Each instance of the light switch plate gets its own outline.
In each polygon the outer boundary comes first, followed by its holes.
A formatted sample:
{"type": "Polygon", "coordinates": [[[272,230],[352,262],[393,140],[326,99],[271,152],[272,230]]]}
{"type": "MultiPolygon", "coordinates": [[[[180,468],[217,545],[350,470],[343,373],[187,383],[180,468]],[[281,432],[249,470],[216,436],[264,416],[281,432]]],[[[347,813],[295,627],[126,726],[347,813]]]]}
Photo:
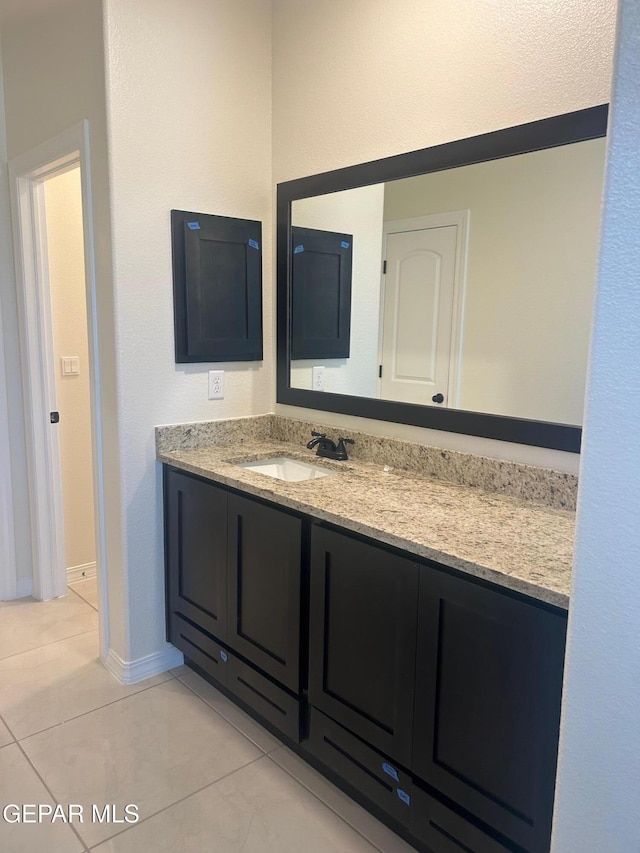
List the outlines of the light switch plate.
{"type": "Polygon", "coordinates": [[[220,399],[224,398],[224,370],[213,370],[209,372],[209,391],[208,396],[210,400],[220,399]]]}
{"type": "Polygon", "coordinates": [[[80,371],[79,362],[79,356],[71,356],[69,357],[61,357],[61,371],[63,376],[72,376],[79,375],[80,371]]]}

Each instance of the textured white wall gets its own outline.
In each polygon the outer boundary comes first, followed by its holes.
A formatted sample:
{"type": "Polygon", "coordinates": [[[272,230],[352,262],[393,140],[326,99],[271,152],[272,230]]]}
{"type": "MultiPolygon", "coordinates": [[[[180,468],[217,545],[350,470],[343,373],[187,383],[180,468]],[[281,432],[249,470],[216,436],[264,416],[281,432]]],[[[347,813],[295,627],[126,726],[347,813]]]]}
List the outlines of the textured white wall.
{"type": "Polygon", "coordinates": [[[293,202],[292,225],[353,234],[353,246],[350,355],[348,359],[330,359],[298,360],[291,364],[291,387],[312,390],[312,366],[325,365],[325,391],[377,397],[378,378],[377,374],[384,192],[384,184],[379,184],[293,202]]]}
{"type": "Polygon", "coordinates": [[[56,390],[56,406],[62,414],[58,428],[63,502],[65,555],[67,569],[96,561],[90,403],[90,381],[83,234],[83,219],[80,171],[78,167],[45,182],[45,198],[53,335],[56,390]],[[66,356],[77,356],[79,360],[79,375],[67,376],[62,374],[61,359],[66,356]]]}
{"type": "MultiPolygon", "coordinates": [[[[347,3],[336,0],[274,0],[273,47],[274,180],[278,182],[485,132],[597,104],[609,99],[616,0],[542,0],[536,3],[453,0],[351,0],[347,3]]],[[[575,470],[579,461],[572,455],[366,420],[360,427],[418,441],[575,470]]],[[[313,418],[313,412],[279,405],[276,411],[313,418]]],[[[358,420],[339,417],[333,422],[358,424],[358,420]]]]}
{"type": "Polygon", "coordinates": [[[598,244],[606,140],[599,139],[388,183],[385,192],[385,221],[469,208],[470,218],[460,398],[461,409],[572,424],[582,424],[587,361],[598,244]]]}
{"type": "MultiPolygon", "coordinates": [[[[108,111],[118,355],[122,482],[130,636],[126,658],[133,659],[157,651],[164,642],[164,588],[160,466],[155,461],[153,428],[156,424],[221,418],[269,411],[273,367],[271,323],[265,322],[264,362],[225,364],[225,400],[207,400],[207,364],[176,365],[174,361],[170,217],[171,208],[262,220],[264,269],[271,270],[271,86],[270,3],[266,0],[182,0],[105,0],[108,111]]],[[[271,277],[264,275],[264,302],[272,305],[271,277]]]]}
{"type": "MultiPolygon", "coordinates": [[[[30,530],[28,512],[28,496],[24,479],[21,475],[26,465],[22,405],[16,299],[13,261],[6,151],[6,133],[4,113],[4,89],[0,66],[0,328],[1,332],[0,353],[0,558],[8,561],[5,570],[13,572],[16,563],[19,582],[29,581],[31,576],[30,530]]],[[[15,593],[6,590],[4,594],[8,597],[15,593]]]]}
{"type": "Polygon", "coordinates": [[[637,236],[640,229],[640,6],[636,0],[621,0],[598,286],[589,375],[567,658],[553,848],[556,853],[629,853],[640,849],[640,758],[639,735],[640,683],[640,586],[638,580],[638,557],[640,550],[640,243],[637,236]]]}
{"type": "MultiPolygon", "coordinates": [[[[127,644],[125,590],[122,583],[121,510],[117,405],[117,385],[113,295],[111,268],[111,231],[110,226],[102,16],[101,0],[70,0],[60,7],[32,17],[17,18],[1,26],[8,154],[13,159],[85,119],[89,120],[95,245],[97,308],[100,342],[102,422],[106,531],[106,576],[109,604],[109,626],[103,625],[103,637],[124,657],[127,644]]],[[[28,508],[16,503],[16,530],[28,522],[28,508]]],[[[4,318],[6,325],[3,334],[16,335],[17,321],[15,314],[4,318]]],[[[26,487],[26,468],[21,463],[13,481],[26,487]]]]}

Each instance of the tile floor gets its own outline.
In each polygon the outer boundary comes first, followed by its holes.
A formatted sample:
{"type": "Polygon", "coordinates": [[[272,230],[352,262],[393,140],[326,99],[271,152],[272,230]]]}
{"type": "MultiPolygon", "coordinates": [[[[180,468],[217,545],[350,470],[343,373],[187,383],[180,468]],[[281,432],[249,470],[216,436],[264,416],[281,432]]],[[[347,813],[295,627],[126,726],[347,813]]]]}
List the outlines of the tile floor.
{"type": "Polygon", "coordinates": [[[26,600],[0,603],[0,804],[75,804],[83,806],[83,823],[9,823],[0,818],[0,850],[10,853],[79,853],[93,849],[102,853],[210,853],[337,853],[379,851],[386,853],[408,853],[413,849],[334,787],[215,689],[185,666],[130,686],[120,686],[99,662],[95,579],[75,583],[65,598],[43,603],[26,600]],[[138,824],[91,822],[91,805],[114,805],[121,821],[125,804],[137,804],[140,817],[138,824]]]}

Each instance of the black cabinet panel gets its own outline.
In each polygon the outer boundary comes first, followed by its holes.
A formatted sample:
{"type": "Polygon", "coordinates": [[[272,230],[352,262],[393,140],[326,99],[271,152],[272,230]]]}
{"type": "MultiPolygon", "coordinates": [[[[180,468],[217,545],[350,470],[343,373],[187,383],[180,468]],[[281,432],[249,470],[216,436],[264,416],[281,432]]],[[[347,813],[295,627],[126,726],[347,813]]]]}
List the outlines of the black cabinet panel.
{"type": "Polygon", "coordinates": [[[178,612],[219,639],[225,640],[227,612],[227,492],[196,478],[169,468],[165,472],[169,612],[178,612]]]}
{"type": "Polygon", "coordinates": [[[230,495],[228,506],[229,619],[228,642],[241,655],[294,692],[298,692],[300,684],[300,602],[302,550],[301,546],[302,524],[299,518],[236,495],[230,495]]]}
{"type": "Polygon", "coordinates": [[[418,567],[410,561],[382,549],[328,529],[316,526],[312,530],[310,627],[310,678],[309,697],[312,704],[374,746],[404,765],[409,766],[411,751],[417,610],[418,567]]]}
{"type": "Polygon", "coordinates": [[[373,803],[400,823],[408,825],[411,811],[412,793],[412,781],[410,776],[392,764],[389,760],[313,707],[310,714],[309,740],[306,745],[310,752],[327,767],[355,788],[373,803]]]}
{"type": "Polygon", "coordinates": [[[173,210],[171,214],[172,229],[176,362],[207,362],[262,359],[262,279],[261,222],[173,210]]]}
{"type": "Polygon", "coordinates": [[[432,853],[513,853],[514,848],[505,846],[493,838],[489,834],[470,822],[454,811],[415,786],[413,792],[410,829],[413,836],[428,846],[432,853]]]}
{"type": "Polygon", "coordinates": [[[562,615],[434,569],[425,568],[421,571],[413,772],[505,836],[531,851],[548,851],[551,823],[558,738],[566,620],[562,615]]]}
{"type": "Polygon", "coordinates": [[[353,239],[352,235],[292,226],[291,359],[348,357],[350,353],[351,288],[353,239]]]}
{"type": "Polygon", "coordinates": [[[176,613],[171,613],[169,619],[169,639],[184,655],[217,681],[223,684],[227,684],[228,660],[228,653],[222,646],[206,634],[195,627],[176,613]]]}
{"type": "Polygon", "coordinates": [[[301,731],[301,701],[271,681],[252,667],[230,654],[227,686],[239,699],[295,742],[299,742],[301,731]]]}

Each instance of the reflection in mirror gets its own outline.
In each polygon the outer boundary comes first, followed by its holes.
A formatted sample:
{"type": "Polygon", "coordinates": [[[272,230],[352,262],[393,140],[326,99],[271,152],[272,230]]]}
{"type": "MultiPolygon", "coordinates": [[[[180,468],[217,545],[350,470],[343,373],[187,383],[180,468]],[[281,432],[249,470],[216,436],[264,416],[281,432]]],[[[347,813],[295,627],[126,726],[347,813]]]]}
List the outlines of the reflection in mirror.
{"type": "MultiPolygon", "coordinates": [[[[595,281],[605,141],[601,138],[423,175],[292,201],[291,227],[350,235],[350,327],[345,358],[322,357],[322,347],[315,358],[291,360],[290,387],[577,425],[582,419],[590,322],[595,281]]],[[[328,336],[338,327],[340,261],[338,257],[317,299],[324,311],[328,336]]],[[[312,268],[314,259],[310,252],[304,267],[312,268]]]]}

